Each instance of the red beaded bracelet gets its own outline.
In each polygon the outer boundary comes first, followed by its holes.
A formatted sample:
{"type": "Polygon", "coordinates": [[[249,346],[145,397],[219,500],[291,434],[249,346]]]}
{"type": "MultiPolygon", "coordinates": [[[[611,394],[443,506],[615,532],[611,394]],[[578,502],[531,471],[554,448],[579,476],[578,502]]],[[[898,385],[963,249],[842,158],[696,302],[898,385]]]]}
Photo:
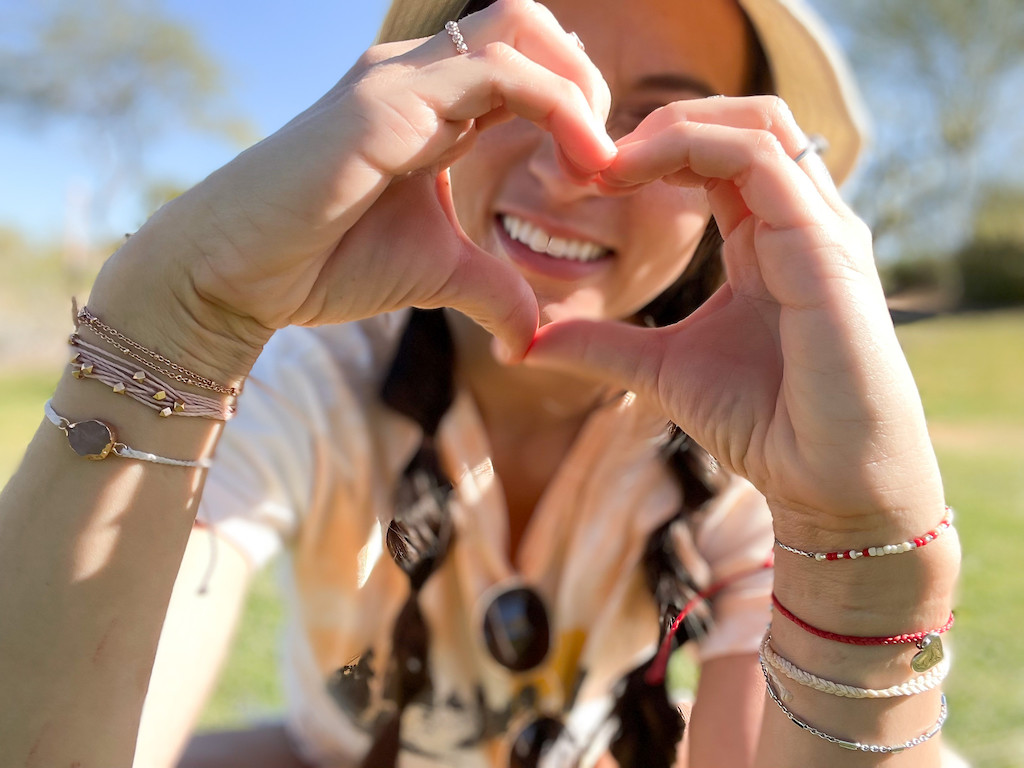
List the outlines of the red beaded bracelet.
{"type": "Polygon", "coordinates": [[[784,606],[773,592],[772,597],[773,606],[779,613],[802,629],[821,638],[854,645],[888,645],[918,643],[931,635],[938,635],[950,630],[954,622],[954,616],[951,611],[947,622],[939,628],[892,636],[878,636],[868,637],[844,635],[819,629],[796,616],[784,606]]]}
{"type": "Polygon", "coordinates": [[[953,518],[953,511],[951,507],[947,506],[942,520],[935,528],[921,536],[913,538],[901,543],[868,547],[859,550],[855,549],[829,552],[812,552],[799,549],[785,544],[776,539],[775,544],[782,549],[791,553],[819,561],[855,560],[864,557],[878,557],[912,551],[925,546],[935,539],[952,526],[953,518]]]}

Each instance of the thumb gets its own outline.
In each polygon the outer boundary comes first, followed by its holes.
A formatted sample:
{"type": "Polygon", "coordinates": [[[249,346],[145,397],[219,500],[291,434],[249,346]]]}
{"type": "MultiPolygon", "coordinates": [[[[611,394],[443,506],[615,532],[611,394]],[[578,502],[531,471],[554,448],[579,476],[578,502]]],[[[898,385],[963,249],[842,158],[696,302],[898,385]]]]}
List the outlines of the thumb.
{"type": "Polygon", "coordinates": [[[510,360],[519,360],[525,354],[538,327],[539,310],[535,294],[531,286],[515,268],[476,246],[464,232],[455,212],[451,194],[449,172],[445,170],[437,175],[436,184],[438,200],[461,245],[458,262],[442,288],[431,300],[432,305],[451,307],[468,316],[501,341],[510,360]]]}
{"type": "Polygon", "coordinates": [[[607,383],[661,400],[661,383],[665,358],[667,336],[663,329],[642,328],[618,322],[578,320],[567,320],[549,324],[539,330],[523,362],[527,366],[560,371],[607,383]]]}

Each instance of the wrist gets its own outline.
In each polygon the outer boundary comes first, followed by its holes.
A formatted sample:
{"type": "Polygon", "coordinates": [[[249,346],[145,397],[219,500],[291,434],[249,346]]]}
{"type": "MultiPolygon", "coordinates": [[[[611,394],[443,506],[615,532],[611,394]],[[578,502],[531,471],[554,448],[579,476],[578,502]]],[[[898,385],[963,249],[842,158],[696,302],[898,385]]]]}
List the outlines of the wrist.
{"type": "Polygon", "coordinates": [[[197,291],[187,269],[189,244],[174,228],[162,224],[159,212],[105,263],[90,292],[87,308],[104,322],[152,351],[197,374],[227,387],[239,389],[273,331],[254,320],[208,300],[197,291]]]}
{"type": "Polygon", "coordinates": [[[865,557],[855,560],[824,561],[812,560],[776,549],[775,570],[775,593],[782,602],[810,624],[838,633],[865,636],[887,636],[936,627],[946,623],[953,605],[960,564],[960,547],[955,528],[950,529],[923,548],[884,557],[865,557]]]}

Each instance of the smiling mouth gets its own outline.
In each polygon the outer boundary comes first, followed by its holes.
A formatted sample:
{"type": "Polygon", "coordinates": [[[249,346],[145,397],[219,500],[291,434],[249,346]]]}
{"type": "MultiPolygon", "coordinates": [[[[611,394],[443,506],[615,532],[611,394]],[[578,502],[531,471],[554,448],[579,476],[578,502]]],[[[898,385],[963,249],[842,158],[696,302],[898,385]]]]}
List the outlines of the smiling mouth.
{"type": "Polygon", "coordinates": [[[500,223],[510,238],[524,245],[532,251],[557,259],[579,262],[593,262],[611,255],[612,250],[592,241],[558,237],[551,234],[535,224],[508,214],[499,216],[500,223]]]}

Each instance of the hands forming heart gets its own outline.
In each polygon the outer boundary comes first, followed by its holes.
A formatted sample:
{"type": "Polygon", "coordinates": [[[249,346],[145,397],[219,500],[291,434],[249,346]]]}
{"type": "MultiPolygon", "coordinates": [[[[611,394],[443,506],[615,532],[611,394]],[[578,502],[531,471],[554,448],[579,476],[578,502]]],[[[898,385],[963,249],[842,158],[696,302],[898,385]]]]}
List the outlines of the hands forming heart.
{"type": "Polygon", "coordinates": [[[684,100],[659,108],[613,146],[604,129],[611,98],[601,73],[542,5],[509,1],[497,4],[461,22],[473,53],[455,56],[448,36],[377,46],[319,103],[198,186],[170,209],[187,220],[198,257],[181,269],[209,302],[268,329],[349,321],[407,306],[457,308],[499,338],[512,360],[606,380],[656,399],[665,412],[727,468],[749,480],[804,533],[825,525],[841,529],[883,510],[942,507],[942,491],[915,387],[896,341],[872,259],[870,233],[844,204],[817,155],[793,162],[808,142],[784,104],[773,96],[684,100]],[[723,236],[726,283],[699,311],[671,328],[644,329],[619,323],[566,321],[537,330],[538,304],[529,285],[512,266],[484,252],[465,235],[453,208],[446,168],[469,149],[481,131],[515,117],[528,119],[552,134],[564,173],[608,196],[630,194],[643,185],[665,184],[703,188],[723,236]]]}
{"type": "Polygon", "coordinates": [[[918,394],[894,333],[872,257],[870,232],[842,201],[821,159],[815,153],[793,162],[808,143],[784,104],[772,97],[679,102],[658,110],[618,143],[618,154],[597,182],[611,195],[649,182],[704,187],[724,241],[725,284],[697,312],[674,326],[654,330],[614,322],[566,321],[542,327],[525,362],[613,382],[656,399],[665,412],[729,470],[752,481],[776,511],[776,529],[791,527],[791,539],[805,540],[820,528],[848,529],[883,511],[942,508],[942,489],[918,394]]]}

